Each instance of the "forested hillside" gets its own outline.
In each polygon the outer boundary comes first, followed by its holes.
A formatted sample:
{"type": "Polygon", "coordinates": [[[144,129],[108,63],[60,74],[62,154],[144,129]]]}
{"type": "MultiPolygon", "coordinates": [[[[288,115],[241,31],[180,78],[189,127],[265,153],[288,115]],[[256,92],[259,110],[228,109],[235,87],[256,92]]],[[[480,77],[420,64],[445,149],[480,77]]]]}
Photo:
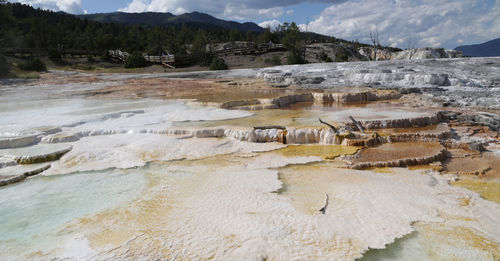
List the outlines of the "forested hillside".
{"type": "Polygon", "coordinates": [[[466,56],[477,57],[491,57],[500,56],[500,38],[498,38],[485,42],[485,43],[470,45],[459,46],[454,49],[460,51],[466,56]]]}
{"type": "Polygon", "coordinates": [[[231,29],[246,33],[247,32],[254,32],[259,33],[265,30],[256,24],[251,22],[240,23],[233,21],[228,21],[216,18],[208,14],[197,12],[186,13],[179,15],[174,15],[170,13],[149,12],[139,13],[134,13],[114,12],[112,13],[103,13],[79,15],[80,18],[105,23],[114,23],[130,25],[139,25],[151,27],[160,26],[164,27],[185,25],[188,27],[207,29],[216,29],[218,28],[231,29]]]}
{"type": "MultiPolygon", "coordinates": [[[[102,51],[112,49],[119,49],[130,52],[139,51],[151,53],[167,52],[177,54],[189,52],[190,46],[195,47],[211,43],[239,41],[248,41],[258,43],[266,43],[270,41],[282,44],[288,32],[298,31],[293,40],[307,40],[313,42],[349,42],[343,40],[312,33],[300,33],[297,26],[293,23],[287,23],[275,30],[263,29],[260,33],[250,30],[242,31],[220,27],[205,28],[197,26],[198,23],[178,23],[174,25],[154,26],[147,23],[148,19],[143,23],[136,19],[129,23],[121,22],[117,23],[105,22],[112,19],[99,19],[97,14],[93,19],[106,21],[98,22],[91,19],[81,19],[77,16],[61,12],[55,12],[46,10],[36,9],[30,6],[16,3],[0,4],[1,19],[0,30],[3,48],[35,48],[44,49],[59,48],[102,51]]],[[[208,19],[206,14],[193,13],[173,17],[195,16],[199,19],[208,19]]],[[[152,13],[146,13],[143,15],[148,17],[152,13]]],[[[173,20],[180,21],[180,17],[173,20]]],[[[230,24],[234,22],[224,21],[230,24]]]]}
{"type": "MultiPolygon", "coordinates": [[[[304,47],[306,43],[333,43],[355,49],[368,45],[313,33],[307,33],[301,32],[295,23],[285,23],[274,30],[260,28],[252,23],[240,23],[221,20],[205,14],[195,12],[177,16],[169,14],[152,13],[132,14],[119,13],[78,16],[65,13],[38,9],[23,4],[0,2],[0,59],[4,59],[1,52],[16,50],[24,48],[35,50],[37,54],[51,58],[59,59],[61,50],[69,50],[90,51],[105,56],[108,50],[118,49],[131,53],[145,53],[156,55],[163,53],[175,54],[177,66],[185,66],[195,64],[207,66],[213,59],[213,55],[210,51],[211,44],[228,42],[245,41],[256,45],[271,42],[281,44],[288,50],[288,64],[305,63],[304,47]],[[161,15],[164,19],[157,20],[161,15]],[[212,22],[211,26],[205,25],[212,22]]],[[[1,66],[6,65],[3,61],[1,66]]]]}

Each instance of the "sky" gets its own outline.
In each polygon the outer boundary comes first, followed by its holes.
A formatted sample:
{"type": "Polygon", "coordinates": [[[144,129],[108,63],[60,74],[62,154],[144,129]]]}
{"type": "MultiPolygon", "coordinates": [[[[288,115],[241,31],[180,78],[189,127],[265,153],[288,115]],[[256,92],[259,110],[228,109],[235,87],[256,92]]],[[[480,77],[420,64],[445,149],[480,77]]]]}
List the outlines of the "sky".
{"type": "Polygon", "coordinates": [[[370,31],[378,31],[380,44],[407,49],[409,40],[417,47],[442,47],[452,49],[460,45],[480,43],[500,37],[500,0],[307,0],[162,0],[14,0],[10,2],[21,2],[37,7],[76,14],[112,12],[116,11],[131,12],[143,12],[147,11],[181,13],[196,11],[207,13],[221,19],[243,22],[252,21],[262,26],[274,28],[284,22],[296,22],[301,29],[349,40],[355,40],[368,43],[370,31]]]}

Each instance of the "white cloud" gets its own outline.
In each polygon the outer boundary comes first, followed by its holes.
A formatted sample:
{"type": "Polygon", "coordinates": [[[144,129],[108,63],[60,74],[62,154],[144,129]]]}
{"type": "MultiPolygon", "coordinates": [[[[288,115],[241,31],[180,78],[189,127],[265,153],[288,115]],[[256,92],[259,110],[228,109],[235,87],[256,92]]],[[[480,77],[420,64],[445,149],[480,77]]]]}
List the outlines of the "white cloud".
{"type": "Polygon", "coordinates": [[[18,2],[30,5],[34,7],[45,9],[47,9],[57,11],[63,11],[68,13],[77,14],[81,14],[86,12],[84,11],[82,7],[81,0],[18,0],[16,1],[11,1],[14,2],[18,2]]]}
{"type": "Polygon", "coordinates": [[[267,17],[272,17],[274,18],[282,16],[284,12],[282,7],[272,7],[274,8],[263,9],[259,9],[258,12],[259,15],[267,17]]]}
{"type": "Polygon", "coordinates": [[[218,16],[229,19],[246,20],[250,19],[251,20],[257,20],[257,18],[276,18],[282,16],[284,12],[282,7],[276,7],[264,9],[254,9],[241,6],[240,5],[226,4],[224,12],[218,16]]]}
{"type": "Polygon", "coordinates": [[[282,24],[281,22],[275,19],[268,21],[264,21],[258,24],[260,27],[265,28],[269,27],[271,30],[275,30],[278,26],[282,24]]]}
{"type": "MultiPolygon", "coordinates": [[[[280,0],[276,1],[262,0],[228,0],[224,1],[210,0],[192,0],[188,1],[182,0],[132,0],[127,6],[118,10],[126,12],[142,12],[146,11],[169,12],[176,14],[187,12],[198,11],[208,13],[215,16],[228,19],[249,20],[256,20],[270,18],[277,18],[282,16],[285,12],[283,8],[292,5],[304,2],[304,0],[280,0]]],[[[315,2],[332,3],[332,0],[310,0],[305,2],[315,2]]],[[[343,0],[333,0],[334,2],[345,1],[343,0]]],[[[291,14],[289,9],[287,15],[291,14]]]]}
{"type": "Polygon", "coordinates": [[[500,36],[500,1],[484,0],[411,0],[353,0],[342,3],[332,5],[324,10],[317,19],[309,23],[309,30],[324,34],[347,39],[369,42],[369,30],[378,30],[381,44],[387,45],[405,47],[406,39],[410,36],[415,40],[418,47],[431,46],[442,46],[448,48],[454,48],[461,39],[467,39],[467,43],[476,43],[492,39],[500,36]]]}

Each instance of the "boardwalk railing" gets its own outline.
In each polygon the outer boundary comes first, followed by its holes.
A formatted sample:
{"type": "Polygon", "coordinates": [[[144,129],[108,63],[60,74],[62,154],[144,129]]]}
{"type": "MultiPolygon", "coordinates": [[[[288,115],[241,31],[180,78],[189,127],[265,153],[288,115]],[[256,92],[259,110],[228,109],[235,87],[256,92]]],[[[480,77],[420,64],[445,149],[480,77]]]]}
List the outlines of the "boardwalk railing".
{"type": "Polygon", "coordinates": [[[266,44],[262,44],[249,46],[232,48],[228,48],[223,50],[219,50],[213,51],[214,54],[221,55],[237,55],[256,54],[260,54],[276,50],[281,50],[285,47],[281,44],[268,43],[266,44]]]}
{"type": "Polygon", "coordinates": [[[157,56],[153,56],[145,55],[144,57],[146,61],[154,63],[174,63],[175,61],[174,55],[169,54],[167,55],[157,56]]]}
{"type": "MultiPolygon", "coordinates": [[[[161,64],[164,68],[168,67],[169,68],[175,68],[175,59],[174,55],[168,54],[166,55],[158,56],[144,55],[144,59],[149,62],[161,64]]],[[[110,49],[109,54],[112,58],[125,62],[130,56],[129,52],[125,52],[118,50],[111,50],[110,49]]]]}
{"type": "Polygon", "coordinates": [[[130,54],[127,52],[123,52],[119,50],[109,50],[109,55],[113,58],[121,61],[124,62],[129,58],[130,54]]]}

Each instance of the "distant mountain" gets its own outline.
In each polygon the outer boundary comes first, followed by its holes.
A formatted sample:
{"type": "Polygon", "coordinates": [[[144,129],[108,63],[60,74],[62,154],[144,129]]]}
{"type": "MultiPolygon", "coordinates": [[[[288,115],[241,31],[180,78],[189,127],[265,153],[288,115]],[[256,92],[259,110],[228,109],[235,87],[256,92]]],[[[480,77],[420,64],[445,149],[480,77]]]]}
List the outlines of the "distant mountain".
{"type": "Polygon", "coordinates": [[[483,57],[500,56],[500,38],[498,38],[481,44],[469,45],[459,46],[454,49],[460,51],[466,56],[479,57],[483,57]]]}
{"type": "Polygon", "coordinates": [[[235,29],[241,32],[262,32],[265,30],[256,24],[251,22],[241,23],[219,19],[207,14],[198,12],[194,12],[178,15],[174,15],[170,13],[149,12],[139,13],[134,13],[115,12],[111,13],[106,13],[92,14],[78,15],[79,18],[91,20],[104,23],[114,23],[130,25],[139,25],[151,27],[156,26],[181,26],[184,24],[189,27],[193,27],[207,29],[223,28],[226,29],[235,29]]]}

